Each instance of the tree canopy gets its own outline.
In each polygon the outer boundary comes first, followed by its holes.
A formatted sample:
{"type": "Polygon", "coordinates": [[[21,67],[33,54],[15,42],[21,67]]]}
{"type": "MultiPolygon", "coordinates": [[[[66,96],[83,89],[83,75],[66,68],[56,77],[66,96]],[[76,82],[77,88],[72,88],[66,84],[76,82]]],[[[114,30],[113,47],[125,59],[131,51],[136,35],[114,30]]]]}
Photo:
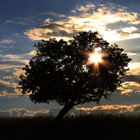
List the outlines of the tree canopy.
{"type": "Polygon", "coordinates": [[[127,55],[122,48],[120,48],[115,44],[111,45],[106,41],[101,38],[97,32],[88,31],[90,32],[81,32],[74,34],[73,38],[69,41],[65,41],[62,39],[58,41],[55,39],[43,40],[38,42],[34,45],[36,48],[36,53],[34,57],[29,61],[29,65],[27,65],[22,69],[25,70],[25,74],[20,75],[20,80],[19,84],[23,94],[30,93],[30,99],[34,102],[43,102],[48,103],[51,101],[55,101],[64,106],[64,107],[59,113],[62,118],[73,106],[87,102],[92,102],[90,101],[99,102],[103,98],[109,98],[110,96],[123,81],[123,77],[126,73],[128,69],[128,64],[131,60],[127,55]],[[100,52],[101,61],[97,62],[91,61],[90,59],[91,53],[94,57],[94,53],[99,54],[100,52]]]}

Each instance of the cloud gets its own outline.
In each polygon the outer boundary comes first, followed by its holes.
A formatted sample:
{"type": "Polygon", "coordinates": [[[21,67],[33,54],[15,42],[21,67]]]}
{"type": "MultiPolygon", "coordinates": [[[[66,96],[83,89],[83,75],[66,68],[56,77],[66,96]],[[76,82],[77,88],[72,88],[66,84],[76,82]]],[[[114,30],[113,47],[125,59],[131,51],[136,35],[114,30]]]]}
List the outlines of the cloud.
{"type": "Polygon", "coordinates": [[[14,95],[17,94],[15,95],[19,95],[21,94],[17,87],[18,87],[19,77],[20,75],[25,73],[24,69],[23,71],[22,69],[23,65],[22,67],[17,66],[19,67],[15,66],[15,67],[12,65],[13,66],[7,65],[8,66],[10,67],[5,67],[5,69],[3,68],[4,69],[0,69],[1,71],[4,70],[4,73],[2,77],[1,75],[0,86],[0,95],[7,95],[5,94],[10,95],[10,94],[14,95]],[[6,76],[6,71],[9,71],[9,74],[7,75],[6,76]]]}
{"type": "Polygon", "coordinates": [[[36,51],[34,50],[31,51],[26,54],[29,56],[34,56],[36,53],[36,51]]]}
{"type": "MultiPolygon", "coordinates": [[[[9,64],[0,64],[0,70],[4,70],[11,69],[17,67],[17,65],[9,64]]],[[[19,66],[18,65],[18,67],[19,67],[19,66]]]]}
{"type": "Polygon", "coordinates": [[[29,62],[29,60],[19,60],[15,61],[1,61],[0,64],[0,70],[11,70],[17,68],[18,68],[22,69],[24,65],[28,64],[29,62]]]}
{"type": "Polygon", "coordinates": [[[91,107],[79,107],[75,108],[76,110],[81,111],[84,113],[91,113],[89,114],[94,113],[117,113],[115,114],[122,113],[133,113],[137,114],[135,113],[140,113],[140,104],[135,104],[133,105],[103,105],[91,107]]]}
{"type": "Polygon", "coordinates": [[[22,70],[22,66],[20,67],[16,65],[1,65],[0,63],[0,72],[2,73],[0,81],[0,95],[6,95],[6,94],[8,95],[13,94],[11,95],[15,94],[19,94],[19,92],[17,88],[19,79],[19,75],[25,72],[22,70]]]}
{"type": "Polygon", "coordinates": [[[45,28],[47,29],[43,28],[35,28],[30,30],[29,30],[26,32],[25,33],[30,39],[35,40],[40,40],[45,39],[47,35],[48,34],[53,32],[51,29],[45,28]],[[47,33],[47,34],[46,34],[46,33],[47,33]]]}
{"type": "Polygon", "coordinates": [[[20,75],[25,73],[25,71],[19,68],[14,68],[13,71],[14,69],[13,76],[15,78],[19,78],[20,75]]]}
{"type": "Polygon", "coordinates": [[[0,96],[3,96],[8,95],[9,91],[7,90],[3,90],[1,91],[0,92],[0,96]]]}
{"type": "MultiPolygon", "coordinates": [[[[100,105],[92,107],[76,107],[72,110],[69,113],[70,117],[72,114],[73,116],[77,115],[88,114],[105,113],[106,114],[108,113],[113,114],[117,114],[130,113],[134,115],[140,114],[140,104],[126,105],[121,105],[115,104],[117,105],[100,105]]],[[[11,108],[7,110],[0,110],[0,117],[33,117],[44,116],[44,117],[52,115],[54,116],[61,110],[59,109],[54,109],[50,110],[42,108],[43,109],[35,110],[36,111],[26,109],[24,108],[11,108]]]]}
{"type": "Polygon", "coordinates": [[[12,45],[16,43],[14,40],[10,39],[0,39],[0,45],[12,45]]]}
{"type": "Polygon", "coordinates": [[[96,5],[92,4],[86,4],[88,5],[84,5],[78,6],[75,10],[74,8],[71,12],[73,13],[82,12],[87,12],[96,8],[96,5]]]}
{"type": "MultiPolygon", "coordinates": [[[[24,26],[30,25],[38,22],[40,23],[42,20],[41,21],[42,16],[44,19],[44,16],[46,16],[54,18],[63,18],[66,16],[64,15],[59,13],[51,12],[44,12],[42,13],[35,13],[31,16],[21,17],[16,17],[9,19],[8,19],[4,22],[7,24],[13,24],[17,25],[24,26]]],[[[47,18],[46,21],[50,21],[49,22],[53,20],[49,18],[47,18]]]]}
{"type": "Polygon", "coordinates": [[[0,95],[8,95],[12,94],[13,95],[17,94],[17,95],[21,94],[19,90],[18,92],[17,86],[18,88],[19,77],[22,73],[23,75],[25,71],[22,70],[23,67],[29,63],[29,59],[31,58],[31,55],[33,55],[33,52],[28,52],[30,53],[19,54],[21,55],[17,54],[19,55],[10,54],[4,55],[0,55],[0,61],[1,59],[0,66],[0,72],[1,74],[0,79],[1,77],[0,82],[0,95]]]}
{"type": "Polygon", "coordinates": [[[13,21],[11,20],[6,20],[5,23],[13,23],[13,21]]]}
{"type": "MultiPolygon", "coordinates": [[[[138,54],[135,52],[126,52],[128,56],[136,56],[138,54]]],[[[130,65],[130,67],[131,67],[131,66],[130,65]]]]}
{"type": "Polygon", "coordinates": [[[12,108],[10,109],[5,111],[1,110],[0,111],[0,117],[28,117],[43,116],[47,116],[49,112],[50,111],[46,109],[42,109],[35,111],[30,111],[24,108],[12,108]]]}
{"type": "Polygon", "coordinates": [[[15,24],[23,26],[29,25],[31,23],[35,23],[33,22],[38,21],[37,17],[35,16],[28,16],[26,17],[22,18],[24,17],[20,18],[22,17],[16,17],[9,19],[8,19],[4,22],[7,24],[15,24]]]}
{"type": "Polygon", "coordinates": [[[0,85],[2,85],[15,88],[17,85],[17,83],[8,81],[2,80],[0,80],[0,85]]]}
{"type": "Polygon", "coordinates": [[[13,61],[22,62],[29,61],[30,58],[28,54],[17,54],[19,55],[12,54],[8,54],[4,55],[0,54],[1,63],[2,62],[9,62],[7,61],[12,62],[12,61],[15,62],[13,61]]]}
{"type": "Polygon", "coordinates": [[[10,59],[15,60],[19,60],[17,59],[21,58],[21,55],[8,54],[6,55],[0,55],[1,58],[7,59],[12,60],[10,59]]]}
{"type": "Polygon", "coordinates": [[[20,94],[17,88],[18,84],[17,80],[18,81],[17,79],[14,79],[14,75],[12,79],[2,80],[4,79],[0,80],[0,96],[3,95],[1,96],[6,95],[12,95],[10,94],[15,95],[21,95],[21,92],[20,94]]]}
{"type": "Polygon", "coordinates": [[[3,79],[6,80],[9,79],[7,80],[14,78],[11,76],[3,76],[2,80],[3,79]]]}
{"type": "Polygon", "coordinates": [[[140,14],[136,12],[129,12],[126,8],[120,7],[116,5],[115,9],[114,11],[114,7],[107,5],[103,5],[97,6],[93,4],[90,4],[79,6],[72,10],[72,11],[71,15],[67,16],[64,18],[60,20],[59,19],[55,21],[48,22],[48,18],[46,19],[41,27],[39,27],[27,30],[25,33],[31,40],[39,40],[43,39],[45,40],[50,38],[54,38],[58,39],[63,38],[67,40],[72,36],[73,32],[82,31],[90,31],[88,30],[97,31],[104,37],[102,38],[106,39],[108,41],[118,41],[136,38],[140,38],[140,34],[137,27],[135,26],[140,24],[140,14]],[[122,22],[122,25],[126,23],[130,26],[127,27],[120,27],[112,29],[107,26],[113,24],[121,22],[122,22]]]}
{"type": "Polygon", "coordinates": [[[61,14],[53,12],[47,12],[47,15],[54,16],[52,17],[64,18],[66,16],[63,14],[61,14]]]}
{"type": "Polygon", "coordinates": [[[28,54],[16,55],[12,54],[8,54],[6,55],[0,55],[1,62],[0,63],[0,70],[13,69],[11,68],[15,69],[13,68],[19,68],[23,67],[23,66],[28,64],[29,62],[29,60],[31,56],[28,54]]]}
{"type": "Polygon", "coordinates": [[[131,33],[138,30],[136,27],[132,26],[133,27],[127,27],[120,29],[124,32],[127,33],[131,33]]]}
{"type": "Polygon", "coordinates": [[[140,62],[132,62],[131,64],[130,62],[128,66],[130,70],[129,72],[133,75],[139,75],[140,73],[140,62]]]}
{"type": "Polygon", "coordinates": [[[121,94],[125,94],[126,95],[138,93],[140,92],[140,83],[139,82],[131,81],[127,81],[123,83],[121,87],[118,87],[118,91],[119,90],[121,94]]]}

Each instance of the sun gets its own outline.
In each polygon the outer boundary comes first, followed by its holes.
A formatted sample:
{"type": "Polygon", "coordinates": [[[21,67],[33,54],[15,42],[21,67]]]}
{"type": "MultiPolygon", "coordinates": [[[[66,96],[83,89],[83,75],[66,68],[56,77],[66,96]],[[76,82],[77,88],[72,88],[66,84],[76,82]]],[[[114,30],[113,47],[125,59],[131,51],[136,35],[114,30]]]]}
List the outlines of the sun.
{"type": "Polygon", "coordinates": [[[100,48],[96,48],[93,53],[89,53],[88,55],[88,59],[89,63],[93,63],[97,64],[102,62],[102,56],[101,49],[100,48]]]}
{"type": "Polygon", "coordinates": [[[91,53],[89,56],[88,60],[90,63],[94,63],[97,64],[101,62],[102,60],[102,55],[96,52],[95,53],[91,53]]]}

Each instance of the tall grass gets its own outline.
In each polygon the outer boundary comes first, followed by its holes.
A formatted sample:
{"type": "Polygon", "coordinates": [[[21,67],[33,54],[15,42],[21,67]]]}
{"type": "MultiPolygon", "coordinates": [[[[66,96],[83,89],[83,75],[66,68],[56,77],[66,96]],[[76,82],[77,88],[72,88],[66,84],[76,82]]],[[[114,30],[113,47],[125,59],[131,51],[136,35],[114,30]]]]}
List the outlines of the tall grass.
{"type": "Polygon", "coordinates": [[[73,117],[65,117],[62,121],[58,122],[57,123],[53,117],[47,117],[17,118],[0,118],[0,136],[4,138],[5,139],[9,139],[13,140],[18,139],[18,140],[25,139],[23,140],[30,139],[47,140],[54,139],[59,140],[57,139],[66,140],[71,140],[75,139],[79,140],[84,139],[86,140],[91,139],[130,139],[134,140],[136,139],[140,140],[140,116],[124,115],[119,115],[101,114],[98,114],[94,115],[89,115],[73,117]]]}

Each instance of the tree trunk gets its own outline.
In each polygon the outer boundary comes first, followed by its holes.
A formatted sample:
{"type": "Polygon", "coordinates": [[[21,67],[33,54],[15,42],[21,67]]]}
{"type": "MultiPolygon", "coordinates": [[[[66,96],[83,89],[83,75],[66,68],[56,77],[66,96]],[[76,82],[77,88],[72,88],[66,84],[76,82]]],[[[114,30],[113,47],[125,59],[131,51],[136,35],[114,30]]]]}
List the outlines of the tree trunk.
{"type": "Polygon", "coordinates": [[[62,120],[63,117],[67,114],[69,110],[73,108],[74,104],[72,103],[69,103],[65,104],[65,105],[60,111],[56,117],[56,120],[62,120]]]}

